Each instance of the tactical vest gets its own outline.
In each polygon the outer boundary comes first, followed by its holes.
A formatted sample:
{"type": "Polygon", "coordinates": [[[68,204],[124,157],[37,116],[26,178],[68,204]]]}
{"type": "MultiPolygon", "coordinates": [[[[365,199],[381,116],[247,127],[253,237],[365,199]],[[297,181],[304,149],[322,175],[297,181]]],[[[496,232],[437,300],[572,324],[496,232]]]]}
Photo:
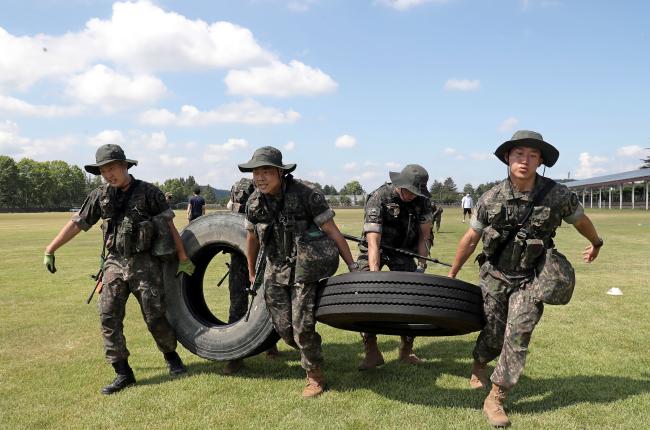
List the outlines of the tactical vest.
{"type": "MultiPolygon", "coordinates": [[[[155,236],[163,239],[168,229],[163,219],[156,220],[151,216],[146,197],[146,189],[150,185],[135,179],[127,192],[122,192],[115,188],[108,185],[103,187],[100,199],[101,216],[104,220],[102,227],[107,250],[111,253],[120,255],[127,258],[137,253],[149,251],[155,236]]],[[[159,250],[158,255],[166,255],[170,251],[167,246],[165,250],[159,250]]]]}
{"type": "Polygon", "coordinates": [[[275,265],[287,265],[295,269],[295,282],[308,282],[332,275],[338,267],[338,249],[335,244],[316,224],[307,209],[305,199],[310,197],[301,187],[306,187],[296,182],[291,175],[287,175],[284,180],[281,198],[276,198],[259,193],[258,197],[249,201],[247,211],[256,221],[256,229],[261,240],[265,240],[265,246],[269,246],[268,260],[275,265]]]}

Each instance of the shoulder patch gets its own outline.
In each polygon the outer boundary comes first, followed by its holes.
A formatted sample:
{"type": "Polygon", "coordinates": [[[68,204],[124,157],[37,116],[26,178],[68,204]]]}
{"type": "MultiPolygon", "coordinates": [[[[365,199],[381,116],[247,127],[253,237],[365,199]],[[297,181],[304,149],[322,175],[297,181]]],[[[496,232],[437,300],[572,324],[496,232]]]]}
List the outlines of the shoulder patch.
{"type": "Polygon", "coordinates": [[[324,200],[324,196],[321,193],[317,192],[313,192],[311,196],[311,200],[312,204],[317,205],[321,204],[324,200]]]}

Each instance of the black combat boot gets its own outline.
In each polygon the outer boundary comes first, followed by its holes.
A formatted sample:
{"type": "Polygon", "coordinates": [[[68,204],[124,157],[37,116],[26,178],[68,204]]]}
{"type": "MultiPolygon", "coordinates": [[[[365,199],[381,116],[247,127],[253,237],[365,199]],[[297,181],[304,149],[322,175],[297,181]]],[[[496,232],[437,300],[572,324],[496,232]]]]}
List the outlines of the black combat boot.
{"type": "Polygon", "coordinates": [[[116,376],[112,383],[102,388],[101,393],[107,395],[115,393],[127,387],[136,383],[136,381],[133,372],[126,359],[113,363],[112,364],[116,372],[116,376]]]}
{"type": "Polygon", "coordinates": [[[169,371],[172,376],[178,376],[183,374],[187,372],[187,371],[180,357],[175,350],[171,352],[164,353],[164,357],[167,363],[169,371]]]}

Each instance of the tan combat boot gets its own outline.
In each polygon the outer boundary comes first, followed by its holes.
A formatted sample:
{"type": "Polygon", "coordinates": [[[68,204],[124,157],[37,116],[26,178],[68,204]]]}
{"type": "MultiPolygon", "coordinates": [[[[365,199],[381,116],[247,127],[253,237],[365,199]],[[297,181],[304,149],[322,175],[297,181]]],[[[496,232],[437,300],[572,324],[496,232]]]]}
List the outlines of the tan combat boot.
{"type": "Polygon", "coordinates": [[[487,419],[489,424],[495,427],[507,427],[511,424],[505,411],[504,407],[504,403],[507,397],[507,391],[506,389],[495,384],[493,384],[490,392],[484,402],[483,411],[487,419]]]}
{"type": "Polygon", "coordinates": [[[323,393],[325,384],[322,373],[321,368],[317,368],[312,370],[307,370],[307,383],[302,393],[302,398],[310,398],[315,397],[323,393]]]}
{"type": "Polygon", "coordinates": [[[363,336],[364,349],[365,355],[363,360],[358,366],[358,371],[363,371],[373,369],[384,364],[384,359],[381,353],[378,348],[377,341],[377,337],[369,337],[363,336]]]}
{"type": "Polygon", "coordinates": [[[401,336],[401,342],[399,350],[399,360],[405,363],[412,364],[419,364],[423,362],[419,357],[417,357],[413,351],[413,346],[414,338],[409,336],[401,336]]]}
{"type": "Polygon", "coordinates": [[[471,372],[470,385],[472,389],[488,389],[489,384],[489,380],[487,374],[487,364],[478,362],[479,361],[474,360],[471,372]]]}

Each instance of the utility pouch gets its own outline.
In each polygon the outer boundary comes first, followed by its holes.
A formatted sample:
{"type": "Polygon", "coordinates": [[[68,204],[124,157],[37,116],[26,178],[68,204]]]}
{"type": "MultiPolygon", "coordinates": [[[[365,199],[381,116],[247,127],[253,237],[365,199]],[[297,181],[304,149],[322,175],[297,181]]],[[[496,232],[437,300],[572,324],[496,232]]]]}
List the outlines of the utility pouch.
{"type": "Polygon", "coordinates": [[[125,216],[120,223],[117,228],[117,233],[115,239],[117,251],[119,253],[124,257],[130,257],[134,250],[134,242],[133,238],[134,232],[134,226],[132,220],[128,217],[125,216]]]}
{"type": "Polygon", "coordinates": [[[566,304],[570,301],[575,285],[575,273],[573,267],[563,254],[559,253],[554,247],[546,250],[537,266],[535,279],[529,288],[532,296],[547,304],[554,305],[562,305],[566,304]]]}
{"type": "Polygon", "coordinates": [[[152,221],[146,220],[138,223],[137,235],[137,239],[136,243],[135,248],[136,253],[147,251],[150,249],[152,241],[154,234],[154,226],[152,221]]]}
{"type": "Polygon", "coordinates": [[[497,230],[490,226],[487,226],[483,231],[483,253],[488,257],[492,256],[498,247],[501,241],[501,234],[497,230]]]}
{"type": "Polygon", "coordinates": [[[526,234],[525,230],[521,229],[517,233],[512,243],[512,250],[510,258],[508,260],[507,269],[515,271],[520,269],[520,261],[525,248],[526,242],[526,234]]]}
{"type": "Polygon", "coordinates": [[[333,275],[337,271],[339,264],[339,251],[334,241],[321,230],[310,230],[297,237],[296,246],[297,253],[296,258],[295,281],[300,283],[315,282],[319,280],[333,275]]]}
{"type": "Polygon", "coordinates": [[[545,249],[543,240],[539,239],[527,239],[525,242],[525,249],[522,255],[521,260],[521,264],[522,268],[527,269],[533,268],[536,264],[540,256],[541,256],[545,249]]]}
{"type": "Polygon", "coordinates": [[[176,250],[174,240],[171,231],[169,227],[167,218],[160,216],[155,216],[151,219],[154,229],[153,240],[151,246],[151,254],[157,257],[170,256],[175,254],[176,250]]]}

